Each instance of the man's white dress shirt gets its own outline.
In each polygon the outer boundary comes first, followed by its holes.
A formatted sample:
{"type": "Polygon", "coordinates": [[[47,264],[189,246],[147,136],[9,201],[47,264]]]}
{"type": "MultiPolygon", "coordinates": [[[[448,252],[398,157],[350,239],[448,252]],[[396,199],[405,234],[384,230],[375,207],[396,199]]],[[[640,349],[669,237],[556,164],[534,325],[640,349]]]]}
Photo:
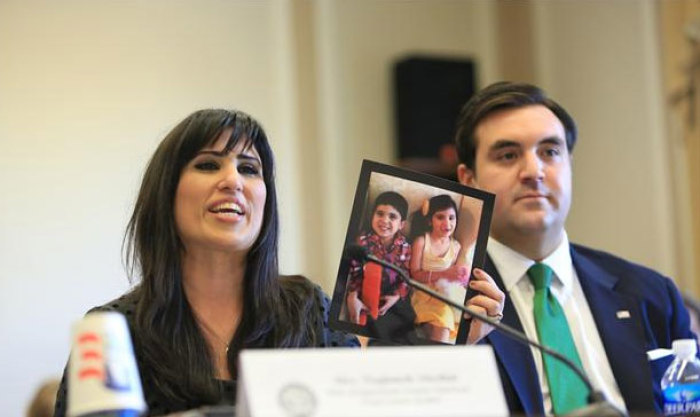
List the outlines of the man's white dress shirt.
{"type": "MultiPolygon", "coordinates": [[[[594,387],[603,392],[607,399],[622,410],[626,410],[624,401],[614,377],[595,323],[572,262],[568,237],[565,233],[563,240],[553,253],[541,261],[552,269],[554,274],[550,290],[562,307],[571,331],[573,339],[584,369],[594,387]]],[[[533,311],[534,287],[526,273],[535,262],[499,242],[493,238],[489,238],[487,250],[504,283],[507,294],[514,306],[526,335],[531,339],[539,341],[533,311]]],[[[531,347],[543,395],[545,412],[552,415],[552,403],[540,351],[531,347]]]]}

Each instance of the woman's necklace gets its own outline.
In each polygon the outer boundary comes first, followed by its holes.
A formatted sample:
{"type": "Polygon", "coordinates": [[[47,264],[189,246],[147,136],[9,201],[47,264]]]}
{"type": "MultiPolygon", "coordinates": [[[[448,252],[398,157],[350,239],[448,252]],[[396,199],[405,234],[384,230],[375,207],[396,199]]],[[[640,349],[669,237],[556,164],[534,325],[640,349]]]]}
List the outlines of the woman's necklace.
{"type": "MultiPolygon", "coordinates": [[[[230,378],[229,371],[227,366],[228,360],[228,355],[230,343],[230,338],[228,341],[223,337],[222,337],[202,319],[196,314],[194,314],[195,320],[204,332],[210,335],[209,342],[211,345],[213,337],[224,348],[223,352],[214,346],[211,347],[214,351],[214,364],[217,370],[218,376],[222,379],[230,378]]],[[[240,314],[234,318],[234,335],[240,320],[240,314]]]]}
{"type": "Polygon", "coordinates": [[[228,353],[229,349],[230,342],[228,342],[223,338],[220,336],[211,328],[205,323],[202,321],[198,320],[198,322],[204,331],[211,335],[212,336],[220,342],[225,348],[225,352],[228,353]]]}
{"type": "MultiPolygon", "coordinates": [[[[203,330],[208,333],[220,342],[223,347],[225,348],[225,352],[228,353],[230,344],[230,338],[228,341],[222,337],[212,328],[204,321],[196,315],[195,316],[196,320],[203,330]]],[[[234,320],[234,335],[240,319],[240,315],[237,315],[234,320]]]]}

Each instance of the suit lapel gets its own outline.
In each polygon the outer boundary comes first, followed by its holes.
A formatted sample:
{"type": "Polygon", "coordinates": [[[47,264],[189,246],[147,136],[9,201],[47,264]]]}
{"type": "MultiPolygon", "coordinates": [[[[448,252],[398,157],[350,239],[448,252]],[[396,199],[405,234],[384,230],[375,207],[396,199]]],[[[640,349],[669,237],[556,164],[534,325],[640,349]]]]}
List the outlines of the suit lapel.
{"type": "MultiPolygon", "coordinates": [[[[544,415],[542,393],[534,361],[530,347],[503,334],[498,331],[493,331],[487,337],[504,369],[523,408],[524,413],[528,415],[544,415]]],[[[506,297],[503,315],[502,323],[507,325],[523,333],[523,329],[510,297],[506,297]]],[[[487,256],[484,269],[495,281],[498,286],[506,293],[504,284],[490,257],[487,256]]],[[[517,410],[510,410],[516,413],[517,410]]]]}
{"type": "Polygon", "coordinates": [[[604,270],[583,256],[578,254],[572,245],[571,252],[572,260],[595,322],[616,381],[629,411],[654,409],[653,391],[648,382],[652,379],[645,351],[646,344],[642,325],[642,314],[634,298],[620,292],[616,289],[618,278],[609,274],[604,270]]]}

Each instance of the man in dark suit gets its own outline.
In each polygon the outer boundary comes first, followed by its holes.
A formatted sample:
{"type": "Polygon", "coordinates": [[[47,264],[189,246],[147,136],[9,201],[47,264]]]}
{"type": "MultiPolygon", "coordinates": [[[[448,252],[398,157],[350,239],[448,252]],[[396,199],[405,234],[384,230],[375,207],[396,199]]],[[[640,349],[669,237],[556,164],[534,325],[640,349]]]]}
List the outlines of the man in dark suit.
{"type": "MultiPolygon", "coordinates": [[[[689,327],[689,319],[678,291],[670,280],[651,270],[605,253],[570,243],[564,227],[571,200],[571,160],[577,134],[575,122],[566,111],[536,86],[504,82],[494,84],[475,94],[463,108],[458,122],[456,142],[461,163],[457,171],[460,182],[496,194],[485,269],[507,295],[502,321],[548,345],[568,342],[568,356],[583,368],[597,390],[602,391],[611,403],[628,412],[662,411],[660,382],[664,370],[647,360],[646,351],[657,348],[670,348],[672,340],[693,337],[689,327]]],[[[580,380],[560,370],[536,350],[518,343],[497,331],[486,337],[495,350],[508,403],[512,413],[532,415],[567,413],[585,404],[586,389],[580,389],[580,380]]]]}

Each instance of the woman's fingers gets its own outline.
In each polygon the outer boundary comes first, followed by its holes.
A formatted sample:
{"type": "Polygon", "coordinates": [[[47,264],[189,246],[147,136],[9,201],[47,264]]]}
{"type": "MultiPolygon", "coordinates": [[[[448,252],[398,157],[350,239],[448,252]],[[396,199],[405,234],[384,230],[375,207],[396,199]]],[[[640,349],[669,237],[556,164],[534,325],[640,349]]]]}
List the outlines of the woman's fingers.
{"type": "Polygon", "coordinates": [[[470,288],[478,292],[478,294],[470,299],[468,303],[485,309],[488,316],[501,319],[505,300],[505,296],[504,292],[500,290],[493,279],[483,270],[476,268],[475,267],[473,277],[469,284],[470,288]]]}
{"type": "Polygon", "coordinates": [[[498,287],[495,282],[487,273],[480,269],[476,268],[469,284],[469,287],[501,303],[505,300],[505,294],[498,287]]]}
{"type": "MultiPolygon", "coordinates": [[[[492,331],[493,327],[485,323],[478,320],[472,320],[470,326],[467,339],[467,344],[472,344],[476,343],[492,331]]],[[[485,315],[486,313],[485,309],[477,305],[471,306],[470,307],[474,312],[480,314],[485,315]]]]}
{"type": "Polygon", "coordinates": [[[485,315],[494,318],[499,316],[502,312],[502,305],[497,301],[482,294],[478,294],[468,300],[467,305],[470,309],[473,309],[478,312],[477,308],[485,312],[485,315]]]}

